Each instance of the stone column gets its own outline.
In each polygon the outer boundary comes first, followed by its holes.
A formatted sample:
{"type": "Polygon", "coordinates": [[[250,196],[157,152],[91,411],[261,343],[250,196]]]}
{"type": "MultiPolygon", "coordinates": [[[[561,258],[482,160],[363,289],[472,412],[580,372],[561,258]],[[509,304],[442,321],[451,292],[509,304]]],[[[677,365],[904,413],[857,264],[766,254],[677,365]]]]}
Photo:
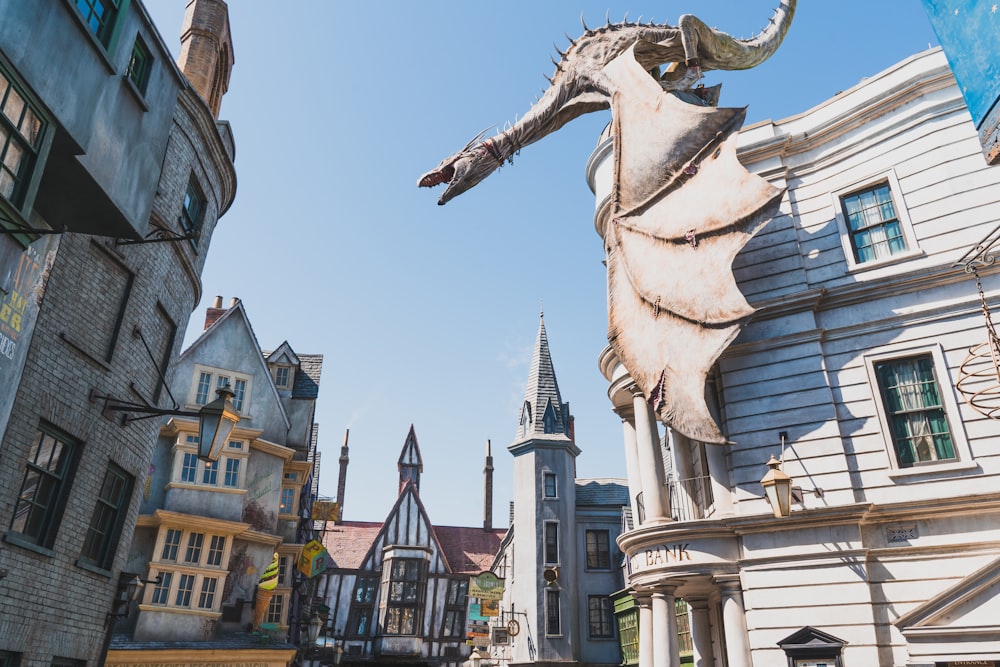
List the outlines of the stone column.
{"type": "Polygon", "coordinates": [[[751,665],[751,659],[742,590],[738,574],[716,576],[715,580],[719,587],[722,599],[723,629],[728,657],[729,665],[751,665]]]}
{"type": "Polygon", "coordinates": [[[652,603],[652,618],[654,629],[653,645],[654,661],[658,667],[679,667],[679,648],[677,638],[677,629],[674,586],[659,586],[651,593],[652,603]]]}
{"type": "Polygon", "coordinates": [[[707,457],[716,513],[716,516],[733,516],[734,510],[725,447],[717,445],[707,444],[706,449],[706,457],[707,457]]]}
{"type": "Polygon", "coordinates": [[[639,608],[639,667],[654,667],[654,634],[653,617],[651,605],[651,597],[647,594],[635,592],[634,598],[639,608]]]}
{"type": "Polygon", "coordinates": [[[687,596],[684,601],[689,605],[691,617],[690,621],[694,654],[694,667],[714,667],[715,663],[713,657],[709,605],[708,597],[693,597],[687,596]]]}
{"type": "Polygon", "coordinates": [[[634,420],[634,416],[630,411],[621,410],[617,411],[622,420],[627,480],[634,527],[638,527],[640,520],[637,503],[637,499],[642,490],[637,444],[636,431],[634,420]]]}
{"type": "Polygon", "coordinates": [[[642,489],[645,520],[643,523],[661,523],[669,521],[667,491],[656,419],[644,395],[637,387],[632,389],[638,459],[642,489]]]}

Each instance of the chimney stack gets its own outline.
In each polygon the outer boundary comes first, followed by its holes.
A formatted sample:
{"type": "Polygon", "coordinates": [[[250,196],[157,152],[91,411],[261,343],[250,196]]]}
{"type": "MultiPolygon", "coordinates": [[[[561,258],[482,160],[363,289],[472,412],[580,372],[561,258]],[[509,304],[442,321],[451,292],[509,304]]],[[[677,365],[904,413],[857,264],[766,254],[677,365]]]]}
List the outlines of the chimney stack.
{"type": "Polygon", "coordinates": [[[216,296],[213,302],[213,305],[206,310],[206,315],[204,329],[206,330],[214,324],[226,311],[222,306],[223,296],[216,296]]]}
{"type": "Polygon", "coordinates": [[[223,95],[227,92],[234,59],[227,3],[223,0],[190,0],[187,6],[181,36],[181,53],[178,59],[178,65],[195,90],[207,103],[214,117],[218,118],[223,95]]]}
{"type": "Polygon", "coordinates": [[[339,460],[340,465],[338,479],[337,495],[336,500],[338,508],[338,518],[336,523],[341,523],[342,521],[346,487],[346,481],[347,469],[349,461],[348,450],[349,429],[346,429],[344,440],[339,460]]]}
{"type": "Polygon", "coordinates": [[[490,440],[487,440],[486,455],[484,471],[484,521],[483,525],[484,531],[492,531],[493,507],[493,473],[494,469],[493,462],[493,458],[491,454],[491,445],[490,440]]]}

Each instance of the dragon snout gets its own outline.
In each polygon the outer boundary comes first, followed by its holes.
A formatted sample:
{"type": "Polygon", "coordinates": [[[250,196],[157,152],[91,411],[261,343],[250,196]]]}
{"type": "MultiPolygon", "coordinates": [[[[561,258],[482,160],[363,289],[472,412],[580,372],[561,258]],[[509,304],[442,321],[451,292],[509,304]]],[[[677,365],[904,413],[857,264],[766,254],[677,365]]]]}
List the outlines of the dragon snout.
{"type": "Polygon", "coordinates": [[[442,168],[436,169],[427,173],[420,178],[418,182],[418,187],[433,187],[441,184],[450,182],[454,176],[455,170],[452,165],[448,165],[442,168]]]}

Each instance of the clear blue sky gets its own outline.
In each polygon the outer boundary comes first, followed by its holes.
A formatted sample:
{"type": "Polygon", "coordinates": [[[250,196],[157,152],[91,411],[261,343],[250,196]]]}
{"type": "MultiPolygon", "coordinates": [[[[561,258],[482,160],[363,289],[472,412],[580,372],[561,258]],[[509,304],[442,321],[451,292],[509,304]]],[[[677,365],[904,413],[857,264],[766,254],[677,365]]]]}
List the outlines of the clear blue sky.
{"type": "MultiPolygon", "coordinates": [[[[326,355],[318,406],[322,457],[321,494],[336,495],[339,448],[349,427],[351,457],[344,519],[381,521],[396,500],[396,462],[409,427],[414,424],[424,461],[421,496],[433,522],[445,525],[481,525],[482,472],[486,441],[492,441],[495,464],[494,526],[505,526],[512,485],[512,458],[506,449],[513,437],[541,308],[561,392],[576,417],[579,477],[625,476],[620,420],[611,412],[596,358],[606,344],[606,300],[602,245],[593,227],[594,200],[584,179],[585,163],[609,117],[606,111],[583,117],[533,146],[478,186],[441,208],[435,204],[441,190],[417,189],[416,179],[483,129],[523,116],[554,70],[549,57],[581,33],[581,13],[590,26],[627,16],[673,23],[686,12],[738,37],[748,37],[765,25],[778,0],[609,0],[480,2],[473,0],[384,1],[290,0],[277,5],[259,0],[229,0],[236,63],[220,117],[231,121],[237,144],[238,189],[235,203],[217,227],[203,277],[205,297],[192,317],[185,344],[196,338],[214,295],[242,298],[262,347],[272,349],[287,339],[297,352],[326,355]]],[[[775,56],[753,71],[707,74],[706,85],[723,82],[722,106],[749,106],[747,124],[797,115],[937,41],[919,0],[801,0],[790,32],[775,56]]],[[[185,0],[144,0],[168,45],[177,53],[185,0]]]]}

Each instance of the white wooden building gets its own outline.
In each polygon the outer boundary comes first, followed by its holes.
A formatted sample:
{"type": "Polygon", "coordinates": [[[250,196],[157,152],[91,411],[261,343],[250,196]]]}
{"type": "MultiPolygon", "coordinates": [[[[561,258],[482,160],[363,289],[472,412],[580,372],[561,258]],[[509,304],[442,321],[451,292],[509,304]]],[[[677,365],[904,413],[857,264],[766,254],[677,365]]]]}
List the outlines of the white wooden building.
{"type": "MultiPolygon", "coordinates": [[[[909,58],[795,117],[745,127],[740,134],[740,159],[750,171],[787,190],[779,214],[752,239],[733,265],[739,287],[758,313],[720,359],[709,389],[729,446],[704,445],[667,432],[672,468],[665,493],[634,474],[628,479],[633,510],[641,493],[645,520],[618,540],[628,562],[627,581],[639,606],[639,665],[678,665],[673,616],[675,598],[689,603],[696,665],[717,667],[837,665],[841,667],[938,667],[950,665],[1000,665],[1000,424],[972,408],[957,387],[969,349],[988,340],[977,280],[963,267],[963,256],[1000,224],[1000,171],[985,164],[974,126],[943,54],[936,48],[909,58]],[[759,483],[773,454],[799,489],[789,517],[775,518],[759,483]]],[[[644,400],[634,400],[632,382],[609,348],[600,357],[612,402],[623,418],[629,472],[660,457],[660,438],[644,400]]],[[[605,136],[590,160],[589,179],[598,199],[596,227],[604,229],[611,186],[612,137],[605,136]]],[[[986,305],[1000,304],[1000,276],[993,265],[979,268],[986,305]]]]}

